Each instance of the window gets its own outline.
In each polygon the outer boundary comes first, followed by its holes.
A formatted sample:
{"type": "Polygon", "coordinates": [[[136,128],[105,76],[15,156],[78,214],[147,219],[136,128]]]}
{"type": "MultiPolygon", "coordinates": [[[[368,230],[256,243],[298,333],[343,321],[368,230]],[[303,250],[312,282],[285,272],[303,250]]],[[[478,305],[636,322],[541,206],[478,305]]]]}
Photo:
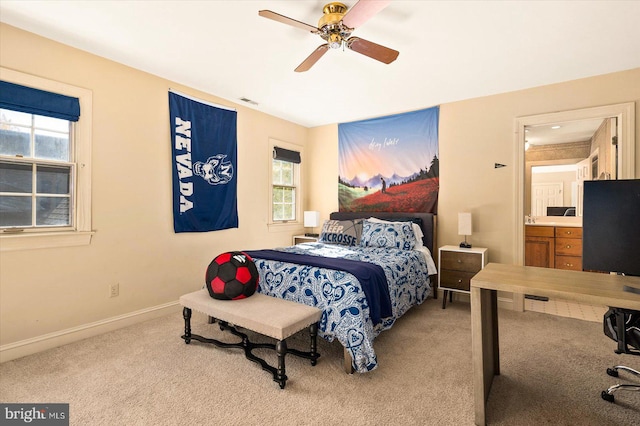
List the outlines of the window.
{"type": "Polygon", "coordinates": [[[0,225],[3,230],[54,227],[70,227],[74,225],[72,212],[73,198],[73,177],[76,165],[72,162],[71,139],[73,124],[67,120],[4,109],[0,109],[0,225]]]}
{"type": "Polygon", "coordinates": [[[272,213],[273,221],[291,221],[296,220],[296,193],[294,163],[286,161],[274,159],[272,163],[272,213]]]}
{"type": "Polygon", "coordinates": [[[272,153],[270,183],[271,188],[270,195],[270,224],[281,225],[289,223],[295,225],[299,225],[301,212],[301,170],[301,147],[296,145],[286,143],[281,141],[270,140],[270,149],[272,153]]]}
{"type": "Polygon", "coordinates": [[[26,74],[0,67],[2,74],[0,104],[0,250],[4,251],[90,244],[91,236],[91,141],[92,93],[88,90],[26,74]],[[48,96],[55,100],[54,104],[71,100],[70,107],[65,104],[59,111],[48,103],[48,96]]]}

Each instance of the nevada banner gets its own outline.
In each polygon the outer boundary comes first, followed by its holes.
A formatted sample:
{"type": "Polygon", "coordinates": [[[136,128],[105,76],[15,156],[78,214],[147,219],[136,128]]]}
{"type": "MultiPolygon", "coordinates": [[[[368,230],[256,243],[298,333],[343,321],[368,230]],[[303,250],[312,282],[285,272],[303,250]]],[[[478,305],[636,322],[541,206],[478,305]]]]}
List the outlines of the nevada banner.
{"type": "Polygon", "coordinates": [[[221,108],[186,97],[169,91],[169,100],[172,156],[174,232],[204,232],[238,227],[237,200],[237,111],[221,108]]]}

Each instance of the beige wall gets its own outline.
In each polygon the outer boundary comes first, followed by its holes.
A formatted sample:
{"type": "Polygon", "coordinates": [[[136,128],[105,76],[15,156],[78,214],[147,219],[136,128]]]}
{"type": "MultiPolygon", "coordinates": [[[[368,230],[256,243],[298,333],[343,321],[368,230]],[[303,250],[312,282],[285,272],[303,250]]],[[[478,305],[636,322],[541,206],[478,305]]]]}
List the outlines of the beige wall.
{"type": "Polygon", "coordinates": [[[473,244],[490,248],[489,261],[509,263],[516,262],[513,235],[515,227],[515,160],[514,119],[518,117],[628,102],[636,102],[635,133],[636,163],[640,164],[640,152],[638,139],[640,87],[640,69],[628,71],[497,95],[442,105],[440,120],[440,169],[439,240],[441,244],[455,243],[459,238],[456,234],[456,211],[468,210],[474,213],[474,234],[471,238],[473,244]],[[494,163],[507,164],[504,168],[494,169],[494,163]]]}
{"type": "Polygon", "coordinates": [[[92,220],[95,233],[89,246],[2,252],[0,258],[0,347],[14,343],[92,324],[177,301],[179,295],[202,288],[205,268],[216,254],[233,249],[254,249],[288,245],[295,231],[275,232],[267,228],[268,182],[270,152],[267,145],[269,137],[306,146],[309,129],[110,61],[86,53],[2,24],[0,28],[0,66],[89,89],[93,91],[92,220]],[[239,228],[215,232],[175,234],[172,228],[171,151],[168,103],[169,87],[212,102],[238,108],[238,198],[239,228]],[[120,296],[109,299],[108,286],[113,283],[120,283],[120,296]]]}
{"type": "MultiPolygon", "coordinates": [[[[170,151],[167,96],[169,87],[227,106],[230,102],[0,24],[0,66],[92,89],[94,102],[93,155],[93,228],[97,231],[90,246],[2,253],[0,260],[0,344],[5,346],[111,319],[176,301],[181,294],[201,287],[205,266],[217,253],[232,249],[266,248],[290,243],[292,232],[269,232],[266,225],[268,198],[268,137],[305,145],[308,168],[305,177],[304,209],[321,210],[323,220],[337,208],[337,124],[307,129],[235,104],[238,110],[238,189],[239,229],[197,234],[174,234],[172,228],[170,151]],[[120,282],[120,297],[108,299],[108,284],[120,282]]],[[[441,105],[440,114],[440,187],[438,225],[438,245],[459,243],[457,232],[457,211],[471,211],[474,215],[472,244],[490,248],[489,261],[510,263],[514,261],[515,167],[514,117],[632,101],[636,102],[636,135],[640,135],[640,68],[630,71],[441,105]],[[508,165],[495,170],[494,162],[508,165]]],[[[640,164],[640,148],[636,139],[636,163],[640,164]]]]}
{"type": "MultiPolygon", "coordinates": [[[[489,262],[516,263],[514,243],[516,193],[514,119],[518,117],[628,102],[636,102],[635,131],[636,135],[635,148],[636,164],[640,165],[640,69],[627,71],[508,93],[440,105],[439,139],[440,185],[438,215],[438,245],[457,244],[462,240],[457,234],[457,212],[468,211],[473,213],[473,235],[468,239],[474,246],[489,247],[489,262]],[[503,168],[494,169],[494,163],[506,164],[503,168]]],[[[311,149],[323,158],[323,167],[315,169],[311,179],[314,184],[312,195],[312,208],[320,210],[324,218],[337,207],[337,165],[334,159],[329,161],[329,154],[337,156],[337,125],[332,125],[311,129],[311,149]]],[[[640,167],[636,167],[636,177],[640,177],[640,167]]]]}

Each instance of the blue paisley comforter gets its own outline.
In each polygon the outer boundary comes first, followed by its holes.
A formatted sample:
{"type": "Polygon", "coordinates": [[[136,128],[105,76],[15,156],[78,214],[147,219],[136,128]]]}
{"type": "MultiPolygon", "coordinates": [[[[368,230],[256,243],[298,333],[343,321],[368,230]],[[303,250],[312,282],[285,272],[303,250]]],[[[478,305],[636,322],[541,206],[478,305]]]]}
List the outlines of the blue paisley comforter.
{"type": "Polygon", "coordinates": [[[383,268],[389,287],[389,294],[391,301],[392,315],[383,319],[376,326],[371,319],[371,308],[363,290],[355,276],[347,272],[313,266],[256,258],[254,260],[260,275],[258,291],[265,294],[302,303],[320,308],[323,312],[318,331],[320,336],[329,341],[336,339],[351,353],[354,369],[359,372],[371,371],[378,366],[372,340],[382,331],[391,328],[395,321],[411,307],[422,303],[427,297],[431,288],[427,266],[424,253],[416,250],[400,250],[393,248],[367,248],[315,243],[307,243],[277,249],[278,250],[294,253],[355,260],[377,264],[383,268]]]}

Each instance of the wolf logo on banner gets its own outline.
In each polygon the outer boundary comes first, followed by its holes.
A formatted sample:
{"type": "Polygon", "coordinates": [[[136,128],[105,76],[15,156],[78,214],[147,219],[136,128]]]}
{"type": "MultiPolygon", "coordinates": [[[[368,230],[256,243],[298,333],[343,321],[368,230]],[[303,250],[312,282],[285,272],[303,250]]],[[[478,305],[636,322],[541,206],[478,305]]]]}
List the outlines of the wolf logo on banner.
{"type": "Polygon", "coordinates": [[[169,98],[173,167],[173,198],[174,228],[175,232],[204,232],[238,227],[237,200],[237,185],[235,177],[237,153],[237,111],[219,108],[169,92],[169,98]]]}
{"type": "Polygon", "coordinates": [[[439,107],[355,122],[338,124],[339,138],[339,211],[427,212],[437,213],[437,204],[439,184],[438,133],[439,107]]]}
{"type": "Polygon", "coordinates": [[[194,173],[206,180],[210,185],[227,184],[233,177],[233,166],[230,161],[225,160],[227,155],[222,154],[218,154],[212,157],[211,157],[204,163],[197,161],[193,166],[194,173]]]}

